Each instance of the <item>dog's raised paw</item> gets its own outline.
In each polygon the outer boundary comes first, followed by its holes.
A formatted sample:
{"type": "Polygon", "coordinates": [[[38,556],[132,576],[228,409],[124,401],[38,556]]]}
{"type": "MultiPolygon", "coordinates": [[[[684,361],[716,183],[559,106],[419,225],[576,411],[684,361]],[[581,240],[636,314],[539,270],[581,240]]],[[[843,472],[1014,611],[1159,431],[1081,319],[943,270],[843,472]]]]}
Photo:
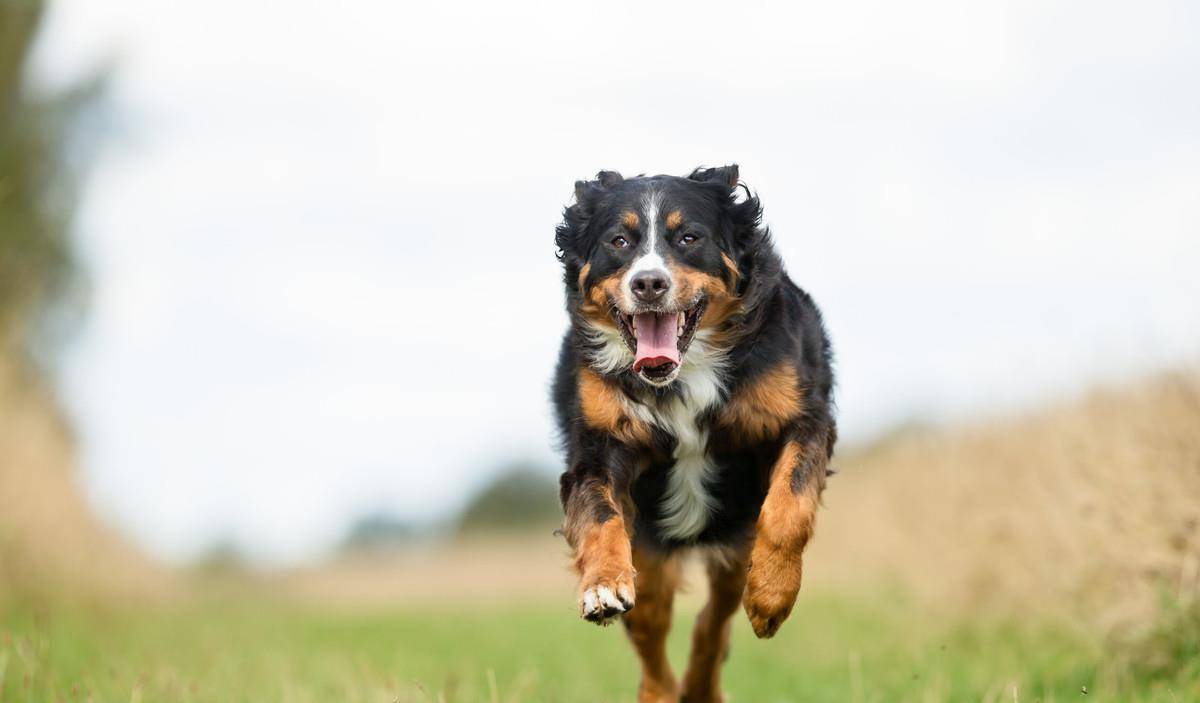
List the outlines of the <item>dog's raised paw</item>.
{"type": "Polygon", "coordinates": [[[618,616],[630,610],[634,606],[635,598],[632,577],[621,576],[616,578],[599,580],[583,588],[580,600],[580,612],[583,619],[602,625],[608,625],[618,616]]]}
{"type": "Polygon", "coordinates": [[[799,559],[777,551],[757,550],[749,571],[747,585],[742,604],[757,638],[766,639],[774,636],[791,612],[801,585],[801,564],[799,559]]]}

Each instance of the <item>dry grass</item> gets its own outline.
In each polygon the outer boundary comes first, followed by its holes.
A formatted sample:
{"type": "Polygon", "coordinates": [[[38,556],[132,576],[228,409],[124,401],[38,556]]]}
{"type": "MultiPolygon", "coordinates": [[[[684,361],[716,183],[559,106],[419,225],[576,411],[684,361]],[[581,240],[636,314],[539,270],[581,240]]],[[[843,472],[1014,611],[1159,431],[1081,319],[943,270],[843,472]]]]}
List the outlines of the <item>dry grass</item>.
{"type": "Polygon", "coordinates": [[[838,460],[842,473],[832,479],[808,564],[813,581],[844,585],[875,579],[884,571],[936,604],[999,607],[1025,613],[1064,608],[1102,628],[1135,622],[1153,613],[1163,592],[1187,600],[1195,597],[1200,579],[1200,372],[1171,373],[1125,388],[1097,391],[1079,400],[1022,418],[904,436],[838,460]]]}
{"type": "Polygon", "coordinates": [[[476,603],[494,605],[499,603],[560,601],[570,605],[575,585],[564,540],[547,532],[543,534],[510,535],[492,539],[480,537],[447,543],[434,543],[391,552],[369,552],[345,555],[325,564],[265,575],[265,583],[304,602],[370,609],[393,604],[447,605],[476,603]]]}
{"type": "Polygon", "coordinates": [[[161,597],[173,590],[174,579],[166,570],[151,563],[97,521],[85,503],[76,482],[73,443],[54,402],[42,386],[0,359],[0,597],[40,600],[62,597],[97,599],[140,599],[148,596],[161,597]]]}

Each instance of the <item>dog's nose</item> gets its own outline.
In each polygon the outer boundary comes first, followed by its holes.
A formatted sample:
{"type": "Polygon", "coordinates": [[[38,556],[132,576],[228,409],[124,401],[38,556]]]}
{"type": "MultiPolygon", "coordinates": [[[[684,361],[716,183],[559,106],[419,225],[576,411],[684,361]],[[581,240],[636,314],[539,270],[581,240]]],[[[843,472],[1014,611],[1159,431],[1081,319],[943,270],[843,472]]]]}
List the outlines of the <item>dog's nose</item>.
{"type": "Polygon", "coordinates": [[[640,300],[644,302],[655,302],[662,298],[670,288],[670,281],[665,271],[656,270],[642,272],[635,275],[630,282],[633,294],[640,300]]]}

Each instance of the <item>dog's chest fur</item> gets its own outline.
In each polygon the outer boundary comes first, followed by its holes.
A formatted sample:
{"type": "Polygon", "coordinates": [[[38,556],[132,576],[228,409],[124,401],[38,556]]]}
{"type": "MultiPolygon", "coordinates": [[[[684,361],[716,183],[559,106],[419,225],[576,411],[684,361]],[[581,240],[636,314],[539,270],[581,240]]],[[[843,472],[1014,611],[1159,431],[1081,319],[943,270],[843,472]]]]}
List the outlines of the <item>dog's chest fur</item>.
{"type": "Polygon", "coordinates": [[[680,392],[667,399],[639,401],[628,398],[627,411],[634,416],[661,429],[675,438],[676,444],[672,454],[674,462],[669,470],[665,492],[661,500],[659,527],[665,537],[678,540],[688,540],[699,534],[707,524],[714,502],[707,488],[715,468],[708,451],[709,430],[701,425],[701,417],[722,399],[721,369],[724,359],[702,337],[700,333],[694,341],[676,379],[680,392]]]}

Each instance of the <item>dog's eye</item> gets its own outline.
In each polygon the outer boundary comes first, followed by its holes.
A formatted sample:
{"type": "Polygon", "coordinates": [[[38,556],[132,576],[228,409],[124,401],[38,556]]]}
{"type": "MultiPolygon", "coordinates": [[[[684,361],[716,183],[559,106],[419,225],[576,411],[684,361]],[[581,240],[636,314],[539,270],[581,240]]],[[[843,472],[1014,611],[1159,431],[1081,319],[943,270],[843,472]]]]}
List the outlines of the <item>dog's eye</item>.
{"type": "Polygon", "coordinates": [[[621,236],[616,236],[611,242],[612,246],[618,249],[623,249],[629,247],[629,241],[625,237],[621,236]]]}
{"type": "Polygon", "coordinates": [[[690,245],[695,243],[700,238],[696,235],[691,233],[687,233],[680,238],[680,242],[685,245],[690,245]]]}

